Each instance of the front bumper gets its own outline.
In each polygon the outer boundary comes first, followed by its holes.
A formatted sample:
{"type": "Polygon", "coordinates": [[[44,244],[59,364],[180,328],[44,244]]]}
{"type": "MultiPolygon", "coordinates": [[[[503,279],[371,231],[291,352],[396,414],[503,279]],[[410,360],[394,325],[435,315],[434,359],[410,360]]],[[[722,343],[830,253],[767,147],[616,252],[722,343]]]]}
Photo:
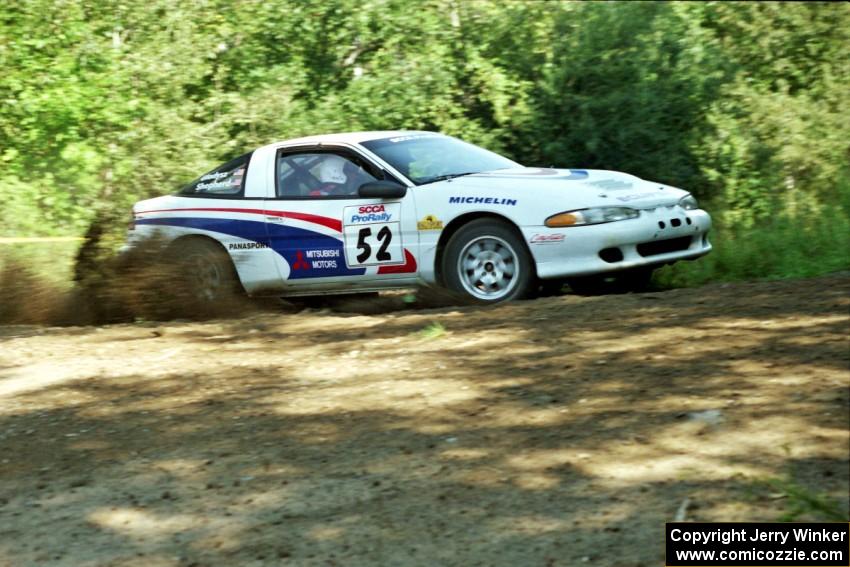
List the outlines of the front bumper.
{"type": "Polygon", "coordinates": [[[685,259],[694,259],[709,253],[713,249],[706,236],[711,226],[710,216],[703,210],[686,210],[677,205],[642,210],[639,218],[596,225],[561,228],[549,228],[544,226],[524,227],[523,232],[536,263],[538,278],[548,279],[588,275],[623,270],[636,267],[665,264],[685,259]]]}

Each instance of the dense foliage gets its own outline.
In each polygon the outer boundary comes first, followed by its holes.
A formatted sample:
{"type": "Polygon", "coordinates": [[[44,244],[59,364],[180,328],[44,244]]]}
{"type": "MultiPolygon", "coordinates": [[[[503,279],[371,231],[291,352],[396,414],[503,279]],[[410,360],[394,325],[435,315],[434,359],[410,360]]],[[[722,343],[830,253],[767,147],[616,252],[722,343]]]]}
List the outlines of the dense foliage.
{"type": "Polygon", "coordinates": [[[735,276],[735,261],[757,275],[808,273],[812,255],[825,257],[832,269],[846,267],[850,233],[850,115],[848,111],[850,5],[843,3],[588,3],[497,0],[321,0],[167,2],[162,0],[7,0],[0,15],[0,203],[0,235],[81,234],[96,213],[125,215],[130,203],[140,198],[169,192],[204,170],[257,145],[302,134],[365,129],[426,129],[444,131],[502,152],[525,164],[604,168],[625,171],[692,190],[714,214],[721,230],[716,258],[696,278],[735,276]],[[789,270],[772,264],[755,269],[736,243],[759,240],[801,259],[789,270]],[[772,242],[773,237],[791,239],[795,244],[772,242]]]}

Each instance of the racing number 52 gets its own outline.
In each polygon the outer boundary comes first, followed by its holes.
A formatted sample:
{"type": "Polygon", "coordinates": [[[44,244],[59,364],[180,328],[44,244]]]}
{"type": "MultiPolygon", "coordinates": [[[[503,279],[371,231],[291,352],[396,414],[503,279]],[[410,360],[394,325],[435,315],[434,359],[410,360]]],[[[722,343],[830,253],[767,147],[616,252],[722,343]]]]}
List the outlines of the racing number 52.
{"type": "MultiPolygon", "coordinates": [[[[378,250],[375,257],[378,262],[384,262],[391,260],[391,255],[387,251],[392,239],[392,233],[388,226],[384,226],[377,232],[377,238],[380,243],[378,250]]],[[[357,256],[358,263],[363,263],[371,256],[372,248],[366,240],[373,233],[370,227],[365,227],[360,229],[358,236],[357,247],[360,251],[357,256]]]]}

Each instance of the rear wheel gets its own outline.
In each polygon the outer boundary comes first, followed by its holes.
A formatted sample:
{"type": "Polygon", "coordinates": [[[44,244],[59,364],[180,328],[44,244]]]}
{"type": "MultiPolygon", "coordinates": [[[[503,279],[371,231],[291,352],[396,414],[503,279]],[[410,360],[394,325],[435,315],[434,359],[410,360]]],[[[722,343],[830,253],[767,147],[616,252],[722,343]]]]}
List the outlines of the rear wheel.
{"type": "Polygon", "coordinates": [[[219,246],[213,242],[201,239],[191,239],[175,245],[174,254],[175,260],[190,294],[198,301],[211,304],[232,299],[239,295],[240,288],[238,278],[229,255],[219,246]]]}
{"type": "Polygon", "coordinates": [[[479,303],[493,303],[526,297],[534,280],[532,259],[521,239],[510,225],[494,219],[479,219],[466,224],[455,233],[448,242],[443,256],[442,271],[446,285],[451,290],[479,303]]]}

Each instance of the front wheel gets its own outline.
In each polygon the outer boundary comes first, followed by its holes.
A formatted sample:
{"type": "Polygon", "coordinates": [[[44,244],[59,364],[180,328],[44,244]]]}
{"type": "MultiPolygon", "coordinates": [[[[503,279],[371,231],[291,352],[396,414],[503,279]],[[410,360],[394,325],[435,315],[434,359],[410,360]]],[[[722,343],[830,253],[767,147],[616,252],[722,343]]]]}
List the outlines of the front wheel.
{"type": "Polygon", "coordinates": [[[464,225],[450,238],[443,256],[442,271],[446,285],[451,290],[479,303],[494,303],[526,297],[534,279],[532,259],[523,241],[510,225],[494,219],[479,219],[464,225]]]}

